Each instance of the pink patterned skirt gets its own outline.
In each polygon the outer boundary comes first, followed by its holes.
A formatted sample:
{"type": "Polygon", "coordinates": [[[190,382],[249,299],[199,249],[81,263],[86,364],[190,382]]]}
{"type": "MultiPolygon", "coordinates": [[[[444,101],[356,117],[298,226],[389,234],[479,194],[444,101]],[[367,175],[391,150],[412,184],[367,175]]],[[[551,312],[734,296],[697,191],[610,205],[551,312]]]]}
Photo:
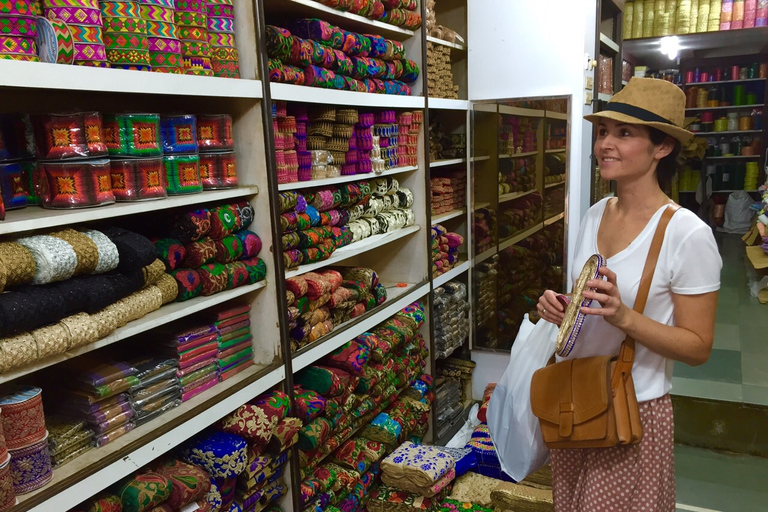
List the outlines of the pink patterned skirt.
{"type": "Polygon", "coordinates": [[[674,445],[674,426],[672,402],[668,394],[660,398],[640,403],[639,408],[644,432],[642,442],[637,445],[590,449],[552,449],[551,456],[554,507],[556,512],[594,512],[609,511],[642,512],[675,512],[674,445]]]}

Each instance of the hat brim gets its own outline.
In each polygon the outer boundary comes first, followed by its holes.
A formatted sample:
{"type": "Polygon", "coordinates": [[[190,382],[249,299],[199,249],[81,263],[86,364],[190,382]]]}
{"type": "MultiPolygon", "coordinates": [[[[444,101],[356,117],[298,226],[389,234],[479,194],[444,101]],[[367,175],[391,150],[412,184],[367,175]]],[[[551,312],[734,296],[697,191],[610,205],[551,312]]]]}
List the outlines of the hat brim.
{"type": "Polygon", "coordinates": [[[618,112],[612,111],[604,111],[584,116],[584,119],[595,124],[599,123],[601,119],[611,119],[616,121],[625,123],[652,127],[659,130],[676,139],[684,146],[690,141],[694,134],[689,131],[671,124],[651,121],[644,121],[632,116],[618,112]]]}

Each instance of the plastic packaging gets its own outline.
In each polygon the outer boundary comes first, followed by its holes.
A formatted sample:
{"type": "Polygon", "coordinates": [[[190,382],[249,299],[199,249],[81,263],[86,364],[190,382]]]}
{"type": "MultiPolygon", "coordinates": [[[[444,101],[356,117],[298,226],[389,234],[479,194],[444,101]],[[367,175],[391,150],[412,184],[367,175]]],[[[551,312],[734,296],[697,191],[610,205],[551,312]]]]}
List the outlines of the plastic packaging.
{"type": "Polygon", "coordinates": [[[163,165],[165,169],[166,187],[167,195],[181,195],[186,194],[199,193],[204,190],[199,168],[199,155],[195,154],[188,155],[169,155],[163,157],[163,165]]]}
{"type": "Polygon", "coordinates": [[[209,153],[201,153],[199,156],[199,171],[204,191],[205,190],[233,188],[238,186],[238,179],[236,171],[236,158],[234,150],[229,152],[209,153]]]}
{"type": "Polygon", "coordinates": [[[129,432],[135,427],[135,423],[129,422],[114,429],[106,432],[101,433],[94,438],[94,442],[96,447],[101,447],[129,432]]]}
{"type": "Polygon", "coordinates": [[[106,159],[97,159],[84,161],[39,162],[38,169],[40,176],[35,182],[37,188],[35,192],[44,208],[55,209],[67,209],[89,207],[115,203],[110,170],[110,162],[106,159]]]}
{"type": "Polygon", "coordinates": [[[160,129],[160,115],[152,113],[139,113],[137,114],[104,114],[103,119],[103,127],[104,137],[110,156],[123,156],[142,157],[161,156],[163,152],[160,129]]]}
{"type": "Polygon", "coordinates": [[[167,181],[162,157],[151,157],[153,158],[127,159],[112,159],[110,172],[112,188],[116,201],[121,202],[140,201],[167,198],[167,181]]]}
{"type": "Polygon", "coordinates": [[[232,130],[232,117],[226,114],[220,114],[218,115],[200,115],[197,119],[197,135],[198,147],[201,152],[213,151],[230,150],[234,149],[233,135],[232,130]]]}

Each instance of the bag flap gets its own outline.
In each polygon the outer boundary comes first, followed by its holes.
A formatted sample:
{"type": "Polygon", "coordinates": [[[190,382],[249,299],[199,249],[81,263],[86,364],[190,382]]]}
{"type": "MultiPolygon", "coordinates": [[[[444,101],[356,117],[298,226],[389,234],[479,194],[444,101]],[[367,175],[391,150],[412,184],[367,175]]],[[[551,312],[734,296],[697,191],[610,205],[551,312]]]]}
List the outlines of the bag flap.
{"type": "Polygon", "coordinates": [[[561,413],[569,410],[573,410],[573,424],[579,424],[589,420],[606,411],[609,405],[610,364],[614,356],[600,356],[567,360],[542,368],[534,373],[531,385],[531,405],[533,414],[540,419],[556,424],[560,423],[561,413]]]}

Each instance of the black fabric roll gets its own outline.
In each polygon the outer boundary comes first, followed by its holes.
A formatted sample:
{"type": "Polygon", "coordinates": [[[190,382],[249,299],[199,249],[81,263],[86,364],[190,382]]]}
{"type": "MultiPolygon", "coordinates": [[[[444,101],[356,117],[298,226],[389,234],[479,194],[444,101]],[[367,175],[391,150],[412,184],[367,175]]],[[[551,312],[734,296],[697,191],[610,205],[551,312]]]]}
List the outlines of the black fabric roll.
{"type": "Polygon", "coordinates": [[[117,271],[124,274],[130,273],[140,269],[152,263],[156,259],[156,254],[154,246],[150,240],[142,235],[121,228],[111,227],[102,231],[117,247],[120,259],[117,271]]]}
{"type": "Polygon", "coordinates": [[[11,292],[0,295],[0,335],[5,336],[30,330],[53,323],[64,317],[63,296],[57,290],[37,290],[36,287],[27,286],[11,292]]]}

